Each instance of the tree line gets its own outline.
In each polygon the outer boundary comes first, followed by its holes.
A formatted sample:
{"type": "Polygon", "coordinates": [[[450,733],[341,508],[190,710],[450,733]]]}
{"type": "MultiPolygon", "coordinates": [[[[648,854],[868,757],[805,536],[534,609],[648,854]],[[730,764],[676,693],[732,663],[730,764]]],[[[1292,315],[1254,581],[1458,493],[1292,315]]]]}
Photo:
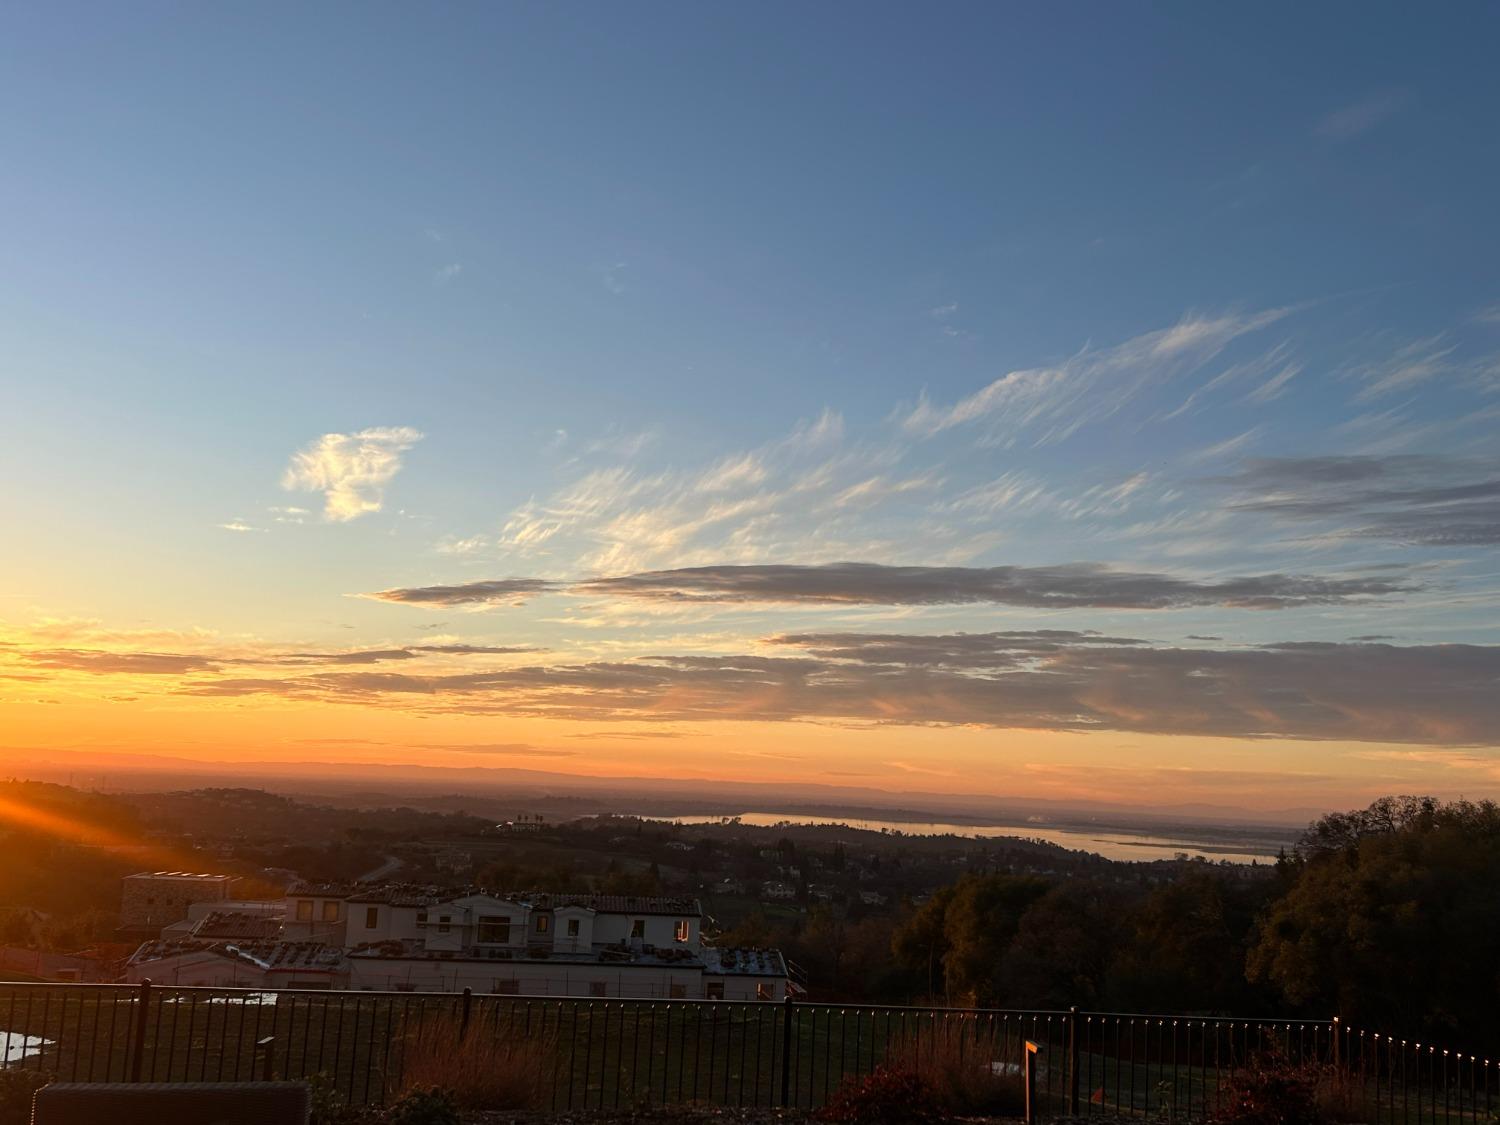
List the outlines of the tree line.
{"type": "Polygon", "coordinates": [[[1443,802],[1427,797],[1389,797],[1358,811],[1332,814],[1313,823],[1266,877],[1246,878],[1243,869],[1197,863],[1169,882],[1149,888],[1105,878],[1052,879],[1005,873],[967,875],[909,909],[883,929],[879,919],[842,920],[816,908],[795,933],[762,933],[753,919],[735,937],[780,942],[808,965],[809,975],[828,995],[847,1000],[917,1001],[966,1006],[1164,1012],[1205,1015],[1339,1017],[1352,1025],[1467,1051],[1500,1050],[1500,1025],[1492,1018],[1500,998],[1500,808],[1491,802],[1443,802]]]}

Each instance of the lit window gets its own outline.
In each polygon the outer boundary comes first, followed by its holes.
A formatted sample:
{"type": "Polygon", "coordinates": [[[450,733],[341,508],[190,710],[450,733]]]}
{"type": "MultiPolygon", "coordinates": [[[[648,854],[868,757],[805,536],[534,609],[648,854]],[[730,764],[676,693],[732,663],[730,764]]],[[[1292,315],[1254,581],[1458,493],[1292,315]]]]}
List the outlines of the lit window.
{"type": "Polygon", "coordinates": [[[567,920],[567,936],[575,938],[580,935],[580,920],[575,918],[567,920]]]}
{"type": "Polygon", "coordinates": [[[322,920],[326,922],[333,922],[338,920],[339,914],[339,903],[336,901],[326,901],[322,903],[322,920]]]}
{"type": "Polygon", "coordinates": [[[539,933],[546,933],[549,929],[549,917],[546,915],[538,915],[536,919],[536,931],[539,933]]]}
{"type": "Polygon", "coordinates": [[[756,991],[757,999],[763,1001],[775,999],[774,988],[770,983],[761,982],[756,984],[756,991]]]}
{"type": "Polygon", "coordinates": [[[378,907],[367,907],[365,918],[365,928],[370,929],[375,929],[378,925],[378,907]]]}
{"type": "Polygon", "coordinates": [[[510,940],[510,931],[511,921],[509,917],[483,916],[478,919],[476,938],[477,942],[483,944],[507,944],[510,940]]]}
{"type": "Polygon", "coordinates": [[[633,919],[631,926],[631,939],[644,939],[645,933],[645,919],[633,919]]]}
{"type": "Polygon", "coordinates": [[[313,917],[313,902],[310,900],[299,900],[296,904],[296,918],[300,921],[311,921],[313,917]]]}
{"type": "Polygon", "coordinates": [[[676,942],[685,943],[689,941],[691,936],[691,931],[690,922],[686,919],[678,919],[675,926],[674,938],[676,942]]]}

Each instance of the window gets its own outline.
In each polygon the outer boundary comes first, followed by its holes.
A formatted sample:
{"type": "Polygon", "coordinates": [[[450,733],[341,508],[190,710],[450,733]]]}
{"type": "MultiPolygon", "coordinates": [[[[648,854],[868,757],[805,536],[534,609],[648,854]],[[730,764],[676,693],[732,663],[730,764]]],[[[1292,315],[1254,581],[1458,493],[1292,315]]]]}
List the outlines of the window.
{"type": "Polygon", "coordinates": [[[575,938],[580,935],[580,923],[579,919],[567,919],[567,937],[575,938]]]}
{"type": "Polygon", "coordinates": [[[298,900],[296,904],[296,919],[299,921],[311,921],[313,917],[313,902],[310,900],[298,900]]]}
{"type": "Polygon", "coordinates": [[[378,907],[366,907],[365,920],[365,929],[377,929],[379,912],[378,907]]]}
{"type": "Polygon", "coordinates": [[[725,992],[725,984],[720,980],[719,982],[708,982],[705,987],[705,995],[707,999],[716,999],[723,1000],[725,992]]]}
{"type": "Polygon", "coordinates": [[[492,991],[495,994],[506,995],[518,995],[520,991],[520,983],[518,979],[513,978],[509,979],[495,979],[492,991]]]}
{"type": "Polygon", "coordinates": [[[644,939],[645,935],[645,919],[633,919],[631,925],[631,931],[630,935],[632,939],[644,939]]]}
{"type": "Polygon", "coordinates": [[[322,920],[326,922],[333,922],[338,920],[339,916],[339,903],[336,901],[324,901],[322,904],[322,920]]]}
{"type": "Polygon", "coordinates": [[[419,927],[425,927],[428,922],[428,917],[427,912],[423,911],[416,914],[416,925],[419,927]]]}
{"type": "Polygon", "coordinates": [[[685,943],[689,941],[691,936],[691,926],[689,920],[685,919],[678,919],[675,924],[674,938],[677,943],[685,943]]]}
{"type": "Polygon", "coordinates": [[[439,915],[438,920],[438,932],[441,934],[446,934],[450,932],[451,926],[451,915],[439,915]]]}
{"type": "Polygon", "coordinates": [[[674,982],[669,985],[669,998],[676,999],[686,998],[686,985],[674,982]]]}
{"type": "Polygon", "coordinates": [[[479,944],[507,944],[510,940],[510,931],[511,921],[509,917],[489,916],[482,916],[478,919],[476,939],[479,944]]]}
{"type": "Polygon", "coordinates": [[[550,918],[546,915],[537,915],[535,928],[537,933],[545,933],[549,931],[550,918]]]}
{"type": "Polygon", "coordinates": [[[761,982],[756,984],[756,994],[757,1000],[767,1001],[775,999],[774,988],[771,984],[765,982],[761,982]]]}
{"type": "Polygon", "coordinates": [[[607,982],[603,981],[594,981],[590,983],[590,996],[601,997],[607,996],[607,982]]]}

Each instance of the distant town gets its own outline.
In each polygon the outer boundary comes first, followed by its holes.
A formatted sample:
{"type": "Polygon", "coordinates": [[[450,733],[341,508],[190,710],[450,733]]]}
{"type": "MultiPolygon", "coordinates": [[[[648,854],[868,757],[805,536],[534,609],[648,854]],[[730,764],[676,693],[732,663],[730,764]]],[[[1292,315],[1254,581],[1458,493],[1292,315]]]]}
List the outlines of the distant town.
{"type": "Polygon", "coordinates": [[[873,962],[884,962],[899,918],[966,874],[1001,873],[1047,879],[1075,876],[1123,887],[1152,887],[1205,868],[1230,881],[1265,880],[1271,866],[1173,858],[1123,863],[1038,840],[873,831],[836,823],[751,825],[731,816],[686,824],[621,814],[562,819],[520,808],[502,820],[464,812],[329,804],[247,788],[105,795],[40,783],[10,784],[26,800],[117,827],[111,843],[87,848],[53,838],[27,841],[52,853],[37,871],[66,862],[81,875],[64,883],[42,879],[8,887],[0,905],[0,969],[15,979],[118,981],[240,987],[475,992],[501,994],[779,1000],[791,995],[838,997],[855,985],[844,944],[856,936],[873,962]],[[178,857],[182,866],[135,869],[137,857],[178,857]]]}

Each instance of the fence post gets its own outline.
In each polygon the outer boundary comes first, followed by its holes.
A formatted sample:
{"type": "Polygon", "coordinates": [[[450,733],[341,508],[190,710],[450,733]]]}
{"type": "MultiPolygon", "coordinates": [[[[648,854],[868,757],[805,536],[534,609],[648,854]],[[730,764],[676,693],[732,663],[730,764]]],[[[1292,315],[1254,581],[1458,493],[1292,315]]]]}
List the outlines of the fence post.
{"type": "Polygon", "coordinates": [[[791,1107],[792,1026],[794,1015],[794,999],[789,993],[785,998],[783,1006],[783,1027],[781,1061],[781,1080],[780,1103],[781,1107],[791,1107]]]}
{"type": "Polygon", "coordinates": [[[148,978],[141,981],[137,999],[137,1008],[134,1029],[134,1037],[131,1049],[130,1082],[141,1082],[143,1067],[145,1039],[147,1027],[151,982],[148,978]]]}
{"type": "Polygon", "coordinates": [[[1079,1108],[1079,1052],[1078,1029],[1078,1008],[1074,1006],[1069,1009],[1067,1021],[1068,1075],[1068,1086],[1067,1101],[1069,1116],[1077,1116],[1079,1108]]]}
{"type": "Polygon", "coordinates": [[[1332,1065],[1336,1072],[1340,1068],[1341,1060],[1341,1053],[1340,1038],[1341,1026],[1340,1017],[1336,1016],[1332,1020],[1332,1065]]]}
{"type": "Polygon", "coordinates": [[[460,1029],[460,1039],[466,1037],[470,1022],[473,995],[471,987],[465,987],[462,993],[460,1029]]]}
{"type": "Polygon", "coordinates": [[[266,1036],[256,1042],[255,1046],[260,1055],[261,1069],[261,1081],[273,1081],[273,1055],[275,1040],[275,1036],[266,1036]]]}
{"type": "Polygon", "coordinates": [[[1035,1090],[1036,1070],[1036,1059],[1042,1049],[1041,1045],[1031,1040],[1025,1040],[1023,1050],[1024,1122],[1028,1125],[1034,1125],[1036,1112],[1036,1094],[1035,1090]]]}

